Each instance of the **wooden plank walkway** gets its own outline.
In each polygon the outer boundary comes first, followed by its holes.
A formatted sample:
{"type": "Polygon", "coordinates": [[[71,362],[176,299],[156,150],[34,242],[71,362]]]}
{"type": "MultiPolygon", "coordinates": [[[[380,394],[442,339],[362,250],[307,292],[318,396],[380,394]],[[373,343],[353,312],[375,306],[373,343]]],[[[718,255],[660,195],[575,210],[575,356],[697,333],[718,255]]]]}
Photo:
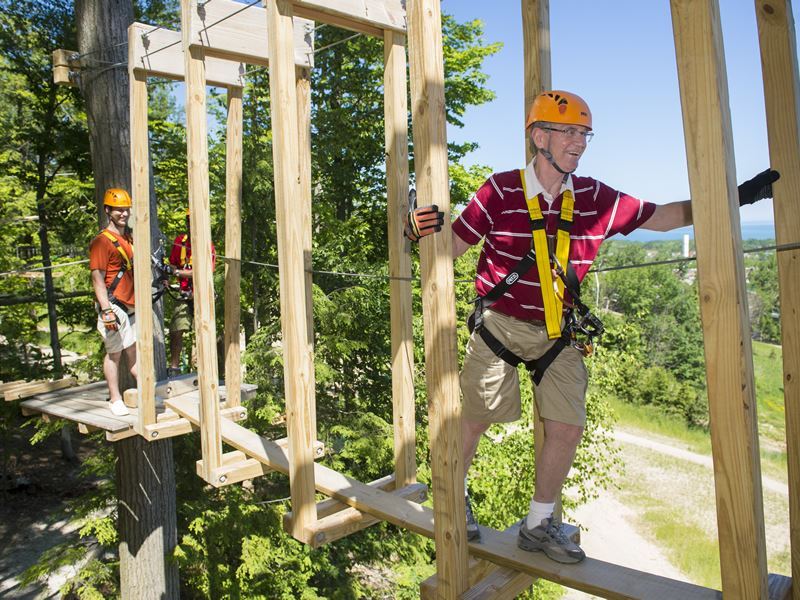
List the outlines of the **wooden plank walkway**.
{"type": "MultiPolygon", "coordinates": [[[[117,436],[133,432],[134,425],[138,423],[138,411],[134,408],[129,409],[131,414],[124,416],[116,416],[111,413],[107,403],[108,391],[105,381],[40,394],[20,402],[21,409],[25,415],[43,414],[53,418],[62,419],[84,425],[90,428],[103,430],[117,436]]],[[[194,389],[185,392],[180,397],[196,404],[199,400],[199,391],[194,389]]],[[[242,399],[247,399],[255,393],[256,386],[252,384],[242,384],[242,399]]],[[[225,387],[220,385],[220,399],[225,400],[225,387]]],[[[157,414],[164,414],[167,409],[161,404],[157,409],[157,414]]],[[[165,386],[168,382],[160,382],[159,386],[165,386]]]]}
{"type": "MultiPolygon", "coordinates": [[[[719,591],[654,575],[591,558],[577,565],[564,565],[553,562],[540,553],[530,553],[517,548],[516,535],[481,527],[482,543],[469,543],[470,554],[536,577],[541,577],[569,587],[608,598],[631,599],[673,598],[684,600],[717,600],[722,597],[719,591]]],[[[314,464],[316,489],[359,510],[419,534],[434,538],[433,511],[416,503],[369,486],[319,464],[314,464]]],[[[231,421],[223,420],[220,427],[223,441],[273,469],[288,473],[289,465],[287,452],[272,441],[231,421]]],[[[166,405],[195,425],[199,425],[199,411],[196,404],[181,397],[165,401],[166,405]]]]}

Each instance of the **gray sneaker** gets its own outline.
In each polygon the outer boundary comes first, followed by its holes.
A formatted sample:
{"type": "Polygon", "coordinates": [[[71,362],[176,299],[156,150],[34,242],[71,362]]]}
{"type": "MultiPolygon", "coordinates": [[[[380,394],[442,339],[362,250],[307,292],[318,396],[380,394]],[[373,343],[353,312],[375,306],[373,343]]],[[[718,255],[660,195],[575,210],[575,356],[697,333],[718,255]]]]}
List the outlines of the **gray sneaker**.
{"type": "Polygon", "coordinates": [[[542,551],[552,560],[562,563],[579,563],[586,557],[584,551],[564,533],[561,523],[555,521],[551,518],[543,519],[540,525],[531,529],[527,528],[527,519],[523,518],[520,524],[518,539],[518,547],[527,551],[542,551]]]}
{"type": "Polygon", "coordinates": [[[479,542],[480,540],[480,533],[477,522],[473,513],[469,496],[465,496],[466,520],[466,524],[467,540],[479,542]]]}

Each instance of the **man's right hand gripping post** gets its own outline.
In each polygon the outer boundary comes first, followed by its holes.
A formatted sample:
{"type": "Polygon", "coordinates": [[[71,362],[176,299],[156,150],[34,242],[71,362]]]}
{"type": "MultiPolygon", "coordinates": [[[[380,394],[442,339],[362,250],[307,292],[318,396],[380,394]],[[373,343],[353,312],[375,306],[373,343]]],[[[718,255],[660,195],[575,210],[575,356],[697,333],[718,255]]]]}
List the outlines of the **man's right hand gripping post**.
{"type": "Polygon", "coordinates": [[[117,331],[119,327],[119,320],[112,308],[106,308],[101,311],[101,319],[107,331],[117,331]]]}
{"type": "Polygon", "coordinates": [[[413,242],[418,242],[421,238],[436,232],[441,231],[444,220],[444,213],[438,210],[438,205],[432,205],[416,208],[416,191],[412,188],[409,193],[409,210],[404,231],[404,236],[413,242]]]}

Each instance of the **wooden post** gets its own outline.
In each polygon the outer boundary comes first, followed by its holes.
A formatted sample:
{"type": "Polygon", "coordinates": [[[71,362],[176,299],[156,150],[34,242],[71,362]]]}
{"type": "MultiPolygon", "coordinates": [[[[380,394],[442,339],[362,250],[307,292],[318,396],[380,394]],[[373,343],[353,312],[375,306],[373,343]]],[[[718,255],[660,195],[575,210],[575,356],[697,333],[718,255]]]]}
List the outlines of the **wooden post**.
{"type": "MultiPolygon", "coordinates": [[[[467,547],[463,476],[461,418],[453,276],[452,242],[448,227],[446,234],[429,236],[420,242],[428,401],[437,570],[441,578],[439,592],[440,598],[457,599],[467,588],[467,547]]],[[[416,176],[418,197],[423,204],[437,203],[446,221],[450,222],[450,205],[446,132],[441,18],[439,0],[411,0],[409,4],[408,25],[416,176]]]]}
{"type": "Polygon", "coordinates": [[[225,262],[224,337],[225,359],[225,384],[227,392],[226,406],[231,407],[240,406],[241,372],[240,324],[241,262],[241,222],[243,118],[242,107],[242,87],[230,87],[228,91],[228,107],[226,141],[226,177],[225,262]]]}
{"type": "MultiPolygon", "coordinates": [[[[552,88],[549,13],[549,0],[522,0],[523,39],[524,57],[524,76],[525,104],[523,108],[522,123],[526,122],[528,111],[537,95],[541,92],[552,88]]],[[[537,457],[541,455],[545,437],[544,423],[539,414],[537,402],[533,401],[534,452],[537,457]]],[[[527,132],[524,137],[526,161],[530,161],[533,157],[527,132]]],[[[561,514],[561,494],[556,499],[555,515],[560,518],[561,514]]]]}
{"type": "MultiPolygon", "coordinates": [[[[800,209],[796,200],[800,195],[800,117],[798,106],[800,102],[796,37],[790,0],[758,0],[755,4],[760,41],[771,165],[781,173],[781,180],[773,186],[776,239],[778,245],[797,242],[797,233],[800,229],[800,209]]],[[[777,258],[780,288],[781,323],[783,358],[790,517],[790,536],[792,564],[792,576],[795,582],[800,581],[800,375],[798,371],[800,360],[800,250],[778,251],[777,258]]],[[[793,585],[793,600],[800,600],[800,582],[793,585]]]]}
{"type": "Polygon", "coordinates": [[[297,198],[301,196],[298,150],[298,123],[296,89],[293,53],[292,6],[290,0],[274,0],[269,3],[267,13],[269,47],[271,55],[270,66],[270,88],[273,129],[273,158],[274,164],[281,314],[287,430],[289,440],[290,484],[293,518],[293,536],[301,540],[304,528],[316,521],[315,493],[311,415],[313,372],[313,362],[308,343],[305,290],[303,214],[297,207],[297,198]]]}
{"type": "Polygon", "coordinates": [[[407,198],[408,186],[408,107],[407,102],[405,36],[386,29],[384,40],[384,78],[385,142],[387,185],[389,262],[391,337],[395,475],[398,489],[416,481],[415,399],[413,368],[412,300],[410,247],[403,235],[404,221],[408,208],[407,198]]]}
{"type": "Polygon", "coordinates": [[[210,482],[214,480],[214,471],[222,465],[222,452],[220,432],[219,388],[216,342],[215,309],[211,247],[207,135],[207,122],[205,68],[202,47],[193,46],[189,35],[192,10],[196,10],[196,0],[181,0],[182,16],[182,35],[185,63],[188,183],[192,248],[194,302],[194,322],[197,350],[197,362],[200,397],[201,433],[201,443],[203,462],[203,478],[210,482]]]}
{"type": "Polygon", "coordinates": [[[767,570],[751,342],[747,306],[729,103],[718,0],[671,0],[672,14],[696,241],[701,315],[703,324],[717,508],[722,586],[725,598],[767,598],[767,570]]]}
{"type": "MultiPolygon", "coordinates": [[[[297,198],[302,215],[303,255],[305,294],[305,306],[307,337],[307,351],[313,358],[314,348],[313,290],[312,230],[313,226],[312,207],[311,164],[311,73],[309,68],[295,67],[298,120],[298,161],[300,188],[300,194],[297,198]]],[[[310,378],[309,386],[310,432],[312,441],[317,439],[315,384],[315,374],[313,368],[309,374],[310,378]]]]}
{"type": "MultiPolygon", "coordinates": [[[[549,17],[549,0],[521,0],[523,30],[524,66],[524,103],[523,124],[527,116],[527,112],[537,95],[543,91],[551,89],[552,85],[551,68],[551,55],[549,17]]],[[[526,161],[531,161],[532,155],[526,131],[525,138],[526,161]]],[[[542,436],[537,436],[537,440],[542,436]]]]}
{"type": "MultiPolygon", "coordinates": [[[[151,245],[148,126],[148,93],[145,73],[133,68],[134,62],[129,59],[130,95],[131,186],[133,221],[133,234],[136,251],[134,255],[134,285],[136,309],[136,334],[138,409],[138,432],[143,435],[146,427],[156,422],[155,405],[155,388],[156,380],[154,359],[153,316],[151,293],[152,274],[149,249],[151,245]]],[[[133,28],[128,28],[129,58],[134,44],[133,37],[136,33],[133,28]]]]}

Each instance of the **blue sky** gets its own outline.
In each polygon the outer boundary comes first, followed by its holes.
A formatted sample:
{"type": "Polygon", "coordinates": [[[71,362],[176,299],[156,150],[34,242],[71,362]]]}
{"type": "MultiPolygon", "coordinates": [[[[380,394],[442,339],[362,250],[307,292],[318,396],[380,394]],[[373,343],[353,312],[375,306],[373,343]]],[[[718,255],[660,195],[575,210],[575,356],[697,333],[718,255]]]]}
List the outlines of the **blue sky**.
{"type": "MultiPolygon", "coordinates": [[[[592,176],[633,195],[659,203],[689,198],[689,187],[669,0],[616,0],[612,2],[593,0],[551,0],[550,5],[553,88],[574,91],[586,99],[592,109],[595,134],[577,172],[592,176]]],[[[442,10],[461,21],[480,19],[485,23],[485,40],[504,42],[504,48],[484,65],[490,77],[488,85],[498,96],[492,103],[467,110],[464,129],[449,127],[448,138],[455,141],[468,140],[479,142],[481,148],[467,157],[467,163],[484,164],[499,172],[524,165],[524,148],[519,130],[524,112],[521,12],[519,0],[442,0],[442,10]]],[[[768,151],[759,48],[754,3],[746,0],[720,0],[720,5],[734,139],[737,179],[740,183],[768,166],[768,151]]],[[[742,221],[773,221],[772,200],[741,209],[742,221]]]]}

